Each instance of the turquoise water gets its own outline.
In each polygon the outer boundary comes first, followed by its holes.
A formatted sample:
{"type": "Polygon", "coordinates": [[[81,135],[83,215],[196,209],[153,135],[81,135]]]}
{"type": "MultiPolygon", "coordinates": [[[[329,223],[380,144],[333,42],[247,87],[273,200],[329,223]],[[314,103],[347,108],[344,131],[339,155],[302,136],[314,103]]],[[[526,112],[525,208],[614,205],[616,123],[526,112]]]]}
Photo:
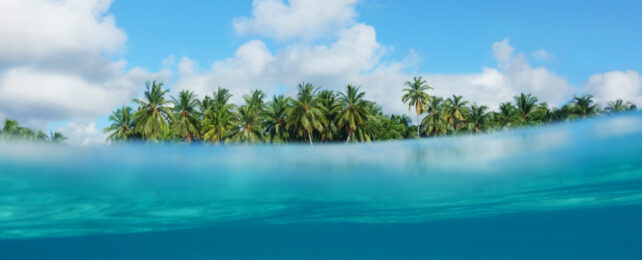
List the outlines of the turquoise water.
{"type": "Polygon", "coordinates": [[[642,256],[642,113],[632,113],[572,123],[486,135],[353,145],[219,146],[141,145],[106,147],[83,147],[0,144],[0,259],[414,259],[484,259],[513,258],[634,259],[642,256]]]}

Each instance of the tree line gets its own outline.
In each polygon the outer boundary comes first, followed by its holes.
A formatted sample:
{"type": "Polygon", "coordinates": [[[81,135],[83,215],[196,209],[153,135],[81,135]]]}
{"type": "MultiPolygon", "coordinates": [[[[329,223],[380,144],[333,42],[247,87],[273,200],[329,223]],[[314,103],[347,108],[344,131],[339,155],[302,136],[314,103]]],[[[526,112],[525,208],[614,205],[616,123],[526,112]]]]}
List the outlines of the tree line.
{"type": "Polygon", "coordinates": [[[413,125],[412,120],[407,115],[385,115],[376,103],[365,98],[365,94],[359,86],[349,85],[342,91],[323,90],[309,83],[300,83],[296,97],[274,96],[269,101],[262,90],[254,90],[243,96],[243,104],[237,106],[230,102],[232,95],[229,90],[220,87],[200,100],[194,92],[186,90],[180,91],[176,97],[170,96],[162,83],[147,82],[144,98],[132,100],[138,107],[123,106],[115,110],[108,119],[112,123],[103,130],[109,134],[106,141],[114,143],[134,141],[204,143],[275,143],[298,142],[314,143],[341,142],[364,142],[462,134],[474,134],[525,126],[531,126],[638,109],[632,103],[619,100],[608,102],[603,109],[595,103],[591,95],[575,96],[571,101],[559,108],[549,106],[546,102],[540,102],[534,95],[522,93],[511,102],[502,103],[496,111],[490,111],[488,107],[467,101],[456,95],[446,98],[431,95],[427,92],[432,89],[421,76],[405,83],[404,94],[401,101],[409,105],[409,110],[414,110],[418,124],[413,125]]]}
{"type": "Polygon", "coordinates": [[[52,132],[48,135],[40,130],[30,128],[22,126],[16,121],[8,118],[4,120],[4,124],[0,132],[0,141],[22,141],[40,143],[53,143],[58,144],[63,143],[68,139],[61,133],[56,131],[52,132]]]}

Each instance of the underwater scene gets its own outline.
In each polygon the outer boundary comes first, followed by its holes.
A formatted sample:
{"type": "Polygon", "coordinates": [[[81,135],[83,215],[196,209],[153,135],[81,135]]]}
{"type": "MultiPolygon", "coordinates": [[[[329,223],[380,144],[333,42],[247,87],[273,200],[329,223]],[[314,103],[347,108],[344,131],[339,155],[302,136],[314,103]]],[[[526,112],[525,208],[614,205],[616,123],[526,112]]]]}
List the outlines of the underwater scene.
{"type": "Polygon", "coordinates": [[[59,145],[0,144],[0,259],[515,259],[611,259],[615,258],[638,259],[642,257],[642,113],[623,113],[589,120],[481,135],[347,145],[196,145],[143,144],[79,147],[59,145]]]}

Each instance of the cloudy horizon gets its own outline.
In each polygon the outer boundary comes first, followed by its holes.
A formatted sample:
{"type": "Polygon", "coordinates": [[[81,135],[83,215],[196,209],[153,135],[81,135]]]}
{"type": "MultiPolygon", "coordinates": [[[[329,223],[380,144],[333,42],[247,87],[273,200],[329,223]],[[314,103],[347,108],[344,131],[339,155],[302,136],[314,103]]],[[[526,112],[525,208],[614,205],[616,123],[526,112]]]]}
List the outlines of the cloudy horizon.
{"type": "MultiPolygon", "coordinates": [[[[589,67],[588,63],[577,56],[585,50],[572,48],[573,42],[560,40],[560,45],[531,43],[526,48],[514,43],[513,38],[523,39],[521,33],[493,28],[503,36],[490,39],[473,39],[466,45],[473,46],[485,60],[470,56],[471,69],[431,72],[440,56],[433,53],[454,51],[436,48],[426,52],[422,46],[431,42],[431,37],[426,35],[383,41],[377,30],[379,22],[362,16],[361,11],[374,13],[397,3],[380,1],[338,0],[262,0],[246,1],[239,4],[245,11],[237,14],[229,10],[238,10],[221,3],[213,3],[217,12],[231,12],[233,17],[224,22],[229,31],[211,30],[182,18],[185,24],[177,24],[177,30],[196,30],[199,37],[212,37],[221,43],[221,53],[212,51],[216,46],[203,47],[196,39],[192,47],[188,38],[175,44],[188,49],[206,48],[211,55],[189,55],[187,51],[158,43],[168,53],[155,53],[164,57],[153,62],[135,63],[137,52],[145,27],[120,26],[119,21],[121,10],[128,9],[126,1],[96,0],[5,0],[0,4],[0,119],[13,118],[28,126],[62,131],[72,144],[93,144],[105,142],[102,130],[111,111],[126,104],[143,92],[145,80],[163,81],[173,94],[183,89],[192,90],[202,97],[220,86],[230,89],[236,102],[252,89],[262,89],[270,96],[277,94],[293,95],[297,84],[304,81],[333,90],[341,90],[348,84],[361,85],[368,98],[380,104],[386,113],[409,114],[407,105],[401,102],[403,84],[414,76],[423,76],[434,89],[431,93],[438,96],[463,95],[467,100],[495,108],[501,102],[510,100],[521,92],[531,93],[544,101],[556,106],[569,100],[573,95],[590,94],[600,103],[620,98],[642,105],[642,77],[637,66],[624,67],[615,59],[590,69],[591,73],[562,73],[574,67],[589,67]],[[121,4],[120,9],[112,10],[115,4],[121,4]],[[576,57],[569,61],[564,57],[576,57]]],[[[618,29],[598,28],[584,28],[598,34],[616,33],[618,29]]],[[[457,68],[458,57],[442,63],[446,66],[457,68]]],[[[640,59],[640,52],[627,55],[633,62],[640,59]]],[[[418,17],[416,23],[431,24],[431,19],[418,17]]],[[[622,32],[613,37],[625,38],[628,32],[622,32]]],[[[624,40],[633,41],[640,36],[628,36],[624,40]]],[[[168,43],[174,37],[167,32],[168,43]]],[[[622,52],[627,48],[613,45],[622,52]]],[[[155,45],[150,45],[150,51],[156,51],[155,45]]],[[[565,26],[566,20],[562,19],[558,23],[565,26]]]]}

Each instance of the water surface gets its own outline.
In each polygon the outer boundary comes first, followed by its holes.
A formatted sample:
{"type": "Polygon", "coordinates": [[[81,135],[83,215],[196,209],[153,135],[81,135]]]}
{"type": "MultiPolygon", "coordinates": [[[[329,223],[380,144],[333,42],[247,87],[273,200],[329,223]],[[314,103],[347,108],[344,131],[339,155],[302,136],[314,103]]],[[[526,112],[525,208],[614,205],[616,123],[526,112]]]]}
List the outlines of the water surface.
{"type": "Polygon", "coordinates": [[[323,258],[342,259],[439,258],[637,258],[642,257],[642,224],[642,114],[632,113],[572,123],[486,135],[352,145],[214,146],[160,145],[138,145],[103,147],[83,147],[0,144],[0,259],[6,259],[141,259],[178,259],[229,258],[280,259],[323,258]]]}

